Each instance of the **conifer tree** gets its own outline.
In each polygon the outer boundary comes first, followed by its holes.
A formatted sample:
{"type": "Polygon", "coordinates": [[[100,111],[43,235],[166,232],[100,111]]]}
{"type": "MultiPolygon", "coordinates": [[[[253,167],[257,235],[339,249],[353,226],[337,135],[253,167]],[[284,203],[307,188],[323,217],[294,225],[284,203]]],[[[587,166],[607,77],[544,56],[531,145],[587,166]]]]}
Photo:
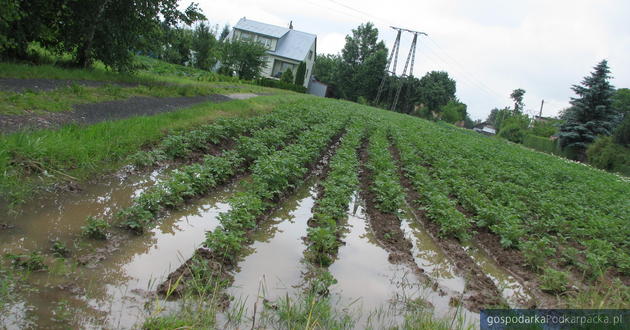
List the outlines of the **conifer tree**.
{"type": "Polygon", "coordinates": [[[612,105],[612,97],[615,91],[609,81],[610,77],[610,71],[606,60],[602,60],[594,69],[590,76],[584,78],[580,85],[573,85],[572,90],[576,93],[577,97],[571,99],[571,107],[564,116],[566,121],[560,128],[559,136],[560,146],[564,149],[570,149],[576,155],[579,160],[584,160],[584,153],[588,145],[594,141],[598,136],[607,136],[611,135],[616,120],[618,116],[612,105]]]}

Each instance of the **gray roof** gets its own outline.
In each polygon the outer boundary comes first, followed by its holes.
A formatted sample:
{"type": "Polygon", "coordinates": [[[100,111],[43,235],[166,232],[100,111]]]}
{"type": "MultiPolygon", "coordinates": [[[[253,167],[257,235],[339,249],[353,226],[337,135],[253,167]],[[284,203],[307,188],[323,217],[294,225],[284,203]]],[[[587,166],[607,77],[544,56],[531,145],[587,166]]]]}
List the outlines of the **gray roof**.
{"type": "Polygon", "coordinates": [[[311,47],[316,40],[316,35],[268,24],[241,18],[234,28],[272,37],[279,39],[275,51],[268,51],[269,54],[298,61],[302,61],[306,58],[311,47]]]}

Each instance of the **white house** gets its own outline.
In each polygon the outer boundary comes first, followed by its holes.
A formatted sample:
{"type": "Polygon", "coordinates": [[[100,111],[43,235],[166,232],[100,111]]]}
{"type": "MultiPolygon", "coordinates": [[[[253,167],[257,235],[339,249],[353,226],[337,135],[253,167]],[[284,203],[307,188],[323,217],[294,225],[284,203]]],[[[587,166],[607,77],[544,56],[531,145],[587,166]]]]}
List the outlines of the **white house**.
{"type": "Polygon", "coordinates": [[[247,40],[259,42],[267,47],[266,66],[261,73],[263,77],[274,78],[279,78],[286,69],[291,68],[294,76],[301,61],[306,63],[306,69],[304,83],[304,87],[308,87],[316,55],[317,36],[305,32],[293,30],[291,24],[289,28],[282,27],[259,22],[247,19],[243,17],[236,24],[228,37],[232,40],[247,40]]]}

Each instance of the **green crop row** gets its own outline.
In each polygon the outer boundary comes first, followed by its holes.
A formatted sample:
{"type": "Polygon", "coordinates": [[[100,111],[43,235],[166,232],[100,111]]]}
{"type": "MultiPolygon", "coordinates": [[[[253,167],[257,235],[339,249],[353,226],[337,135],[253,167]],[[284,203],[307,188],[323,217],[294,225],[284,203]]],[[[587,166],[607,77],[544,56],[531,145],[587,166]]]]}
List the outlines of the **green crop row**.
{"type": "Polygon", "coordinates": [[[474,215],[473,219],[477,226],[486,227],[499,236],[504,247],[520,248],[533,269],[544,269],[543,264],[551,257],[556,257],[561,263],[578,269],[595,278],[603,274],[607,268],[612,267],[623,273],[630,274],[630,217],[630,186],[620,178],[551,156],[528,151],[493,139],[480,139],[475,135],[453,127],[440,127],[421,121],[407,121],[398,119],[394,121],[403,134],[402,139],[409,142],[418,158],[417,162],[430,164],[427,184],[440,184],[444,193],[453,197],[474,215]]]}
{"type": "Polygon", "coordinates": [[[195,129],[180,133],[171,134],[166,137],[154,148],[148,151],[140,151],[134,154],[129,157],[130,163],[139,168],[147,167],[155,165],[158,161],[169,159],[173,160],[187,158],[195,152],[206,153],[210,150],[210,146],[220,144],[252,130],[275,125],[274,120],[278,116],[266,115],[245,119],[226,118],[221,118],[211,124],[205,125],[195,129]]]}
{"type": "Polygon", "coordinates": [[[339,226],[339,221],[344,218],[353,194],[359,184],[358,175],[359,163],[357,150],[365,133],[365,121],[355,118],[352,125],[348,129],[336,153],[330,160],[328,173],[326,178],[321,184],[322,191],[313,210],[314,227],[309,227],[307,236],[309,244],[306,254],[307,259],[314,264],[326,267],[331,264],[339,246],[338,239],[342,226],[339,226]]]}
{"type": "Polygon", "coordinates": [[[375,195],[376,208],[384,213],[397,214],[403,205],[404,201],[404,191],[400,182],[396,165],[389,150],[389,142],[385,128],[381,126],[369,137],[367,168],[372,172],[372,184],[369,188],[375,195]]]}
{"type": "Polygon", "coordinates": [[[174,170],[169,174],[169,178],[155,186],[148,189],[135,199],[133,205],[118,212],[117,216],[121,225],[138,233],[142,233],[158,216],[165,209],[175,209],[191,198],[203,195],[220,184],[224,183],[253,161],[264,155],[274,151],[296,136],[303,133],[311,125],[320,121],[323,116],[321,111],[312,110],[297,113],[286,111],[274,112],[268,116],[275,116],[276,125],[272,128],[253,131],[251,136],[240,136],[237,140],[235,148],[225,152],[220,156],[206,155],[202,162],[190,165],[174,170]]]}
{"type": "Polygon", "coordinates": [[[461,213],[457,210],[455,202],[449,198],[449,189],[445,182],[431,177],[429,171],[424,167],[422,158],[418,155],[413,147],[407,140],[409,135],[405,138],[399,133],[392,133],[391,136],[395,146],[399,150],[401,165],[405,175],[411,182],[414,188],[420,196],[419,204],[425,207],[429,218],[440,225],[440,234],[447,236],[452,235],[457,237],[461,240],[467,240],[470,236],[469,232],[471,227],[470,221],[461,213]]]}
{"type": "Polygon", "coordinates": [[[252,168],[252,181],[248,190],[234,197],[231,201],[231,210],[218,216],[221,223],[213,232],[207,233],[205,246],[212,250],[216,257],[227,263],[235,263],[246,240],[246,231],[256,228],[256,220],[274,205],[286,192],[291,191],[306,177],[310,166],[317,160],[335,135],[339,134],[345,125],[348,117],[347,113],[341,111],[326,113],[326,122],[315,126],[300,136],[295,143],[273,153],[264,155],[256,160],[252,168]]]}

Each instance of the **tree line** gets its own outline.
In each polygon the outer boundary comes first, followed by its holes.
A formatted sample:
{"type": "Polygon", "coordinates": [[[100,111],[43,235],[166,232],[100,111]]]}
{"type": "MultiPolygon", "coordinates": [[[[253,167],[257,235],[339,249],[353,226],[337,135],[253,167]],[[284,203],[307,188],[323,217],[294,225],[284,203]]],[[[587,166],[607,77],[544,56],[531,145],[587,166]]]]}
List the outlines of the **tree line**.
{"type": "Polygon", "coordinates": [[[368,22],[359,26],[346,36],[345,44],[340,54],[331,54],[321,55],[317,57],[313,74],[321,81],[327,84],[331,90],[332,96],[389,109],[394,100],[395,94],[398,88],[402,87],[399,100],[396,107],[396,111],[435,120],[441,120],[462,125],[468,127],[472,127],[473,122],[468,115],[466,105],[456,98],[456,82],[444,71],[431,71],[419,79],[412,76],[401,78],[389,74],[385,76],[383,95],[378,103],[374,103],[377,93],[385,72],[387,64],[388,50],[383,41],[378,41],[378,30],[372,23],[368,22]]]}
{"type": "Polygon", "coordinates": [[[514,101],[514,106],[500,109],[493,109],[485,122],[492,125],[498,130],[498,136],[516,143],[522,143],[549,152],[555,152],[575,160],[586,162],[603,169],[615,171],[630,175],[630,88],[615,89],[610,82],[610,71],[607,61],[603,60],[594,67],[594,71],[579,83],[571,87],[576,96],[570,99],[570,107],[562,111],[558,118],[531,118],[523,113],[524,106],[523,97],[526,92],[522,89],[515,89],[510,96],[514,101]]]}

